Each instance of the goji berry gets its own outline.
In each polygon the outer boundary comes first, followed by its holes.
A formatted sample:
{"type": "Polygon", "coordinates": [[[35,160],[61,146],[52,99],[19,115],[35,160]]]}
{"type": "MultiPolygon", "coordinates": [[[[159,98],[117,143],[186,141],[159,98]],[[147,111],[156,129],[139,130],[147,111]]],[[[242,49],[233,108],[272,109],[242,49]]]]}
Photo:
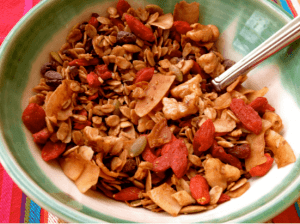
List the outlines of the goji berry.
{"type": "Polygon", "coordinates": [[[218,137],[223,136],[229,133],[230,132],[215,132],[215,135],[213,136],[218,137]]]}
{"type": "Polygon", "coordinates": [[[186,34],[187,32],[192,30],[192,27],[191,29],[190,24],[185,21],[175,21],[173,24],[174,27],[179,34],[186,34]]]}
{"type": "Polygon", "coordinates": [[[222,203],[230,200],[230,197],[226,194],[222,193],[218,201],[217,200],[217,204],[221,204],[222,203]]]}
{"type": "Polygon", "coordinates": [[[190,188],[192,196],[197,202],[198,204],[205,205],[209,203],[210,202],[209,187],[209,186],[206,180],[203,176],[199,175],[196,175],[190,179],[190,188]]]}
{"type": "Polygon", "coordinates": [[[193,74],[201,74],[199,75],[203,78],[201,79],[206,79],[210,78],[210,76],[204,72],[204,71],[195,60],[192,69],[191,67],[190,73],[193,74]]]}
{"type": "Polygon", "coordinates": [[[95,88],[99,87],[101,84],[100,80],[99,82],[98,76],[93,72],[90,72],[87,76],[87,81],[89,86],[95,88]]]}
{"type": "Polygon", "coordinates": [[[151,169],[155,172],[163,172],[170,168],[171,153],[169,154],[161,155],[160,157],[156,158],[153,162],[153,169],[151,169]]]}
{"type": "Polygon", "coordinates": [[[131,8],[130,4],[126,1],[124,0],[119,0],[116,7],[117,9],[117,11],[121,18],[123,14],[127,12],[129,8],[131,8]]]}
{"type": "Polygon", "coordinates": [[[147,27],[140,21],[132,16],[128,14],[126,14],[125,17],[127,23],[131,31],[138,37],[146,41],[153,42],[155,39],[155,37],[152,31],[147,27]]]}
{"type": "Polygon", "coordinates": [[[113,25],[118,27],[120,29],[124,27],[124,25],[122,21],[123,20],[121,20],[117,18],[110,18],[111,21],[113,25]]]}
{"type": "Polygon", "coordinates": [[[242,165],[240,160],[232,155],[231,154],[227,154],[222,146],[219,146],[215,140],[214,143],[212,147],[211,154],[212,156],[221,160],[222,162],[227,163],[238,168],[238,169],[242,169],[242,165]]]}
{"type": "Polygon", "coordinates": [[[81,110],[77,113],[80,115],[86,116],[87,118],[88,114],[87,111],[84,109],[81,110]]]}
{"type": "Polygon", "coordinates": [[[256,111],[259,113],[263,113],[267,110],[274,111],[276,110],[269,104],[267,99],[264,97],[257,97],[256,99],[252,101],[249,105],[250,106],[256,111]]]}
{"type": "Polygon", "coordinates": [[[132,186],[123,189],[117,193],[113,195],[113,197],[115,200],[122,201],[127,201],[136,200],[140,198],[140,193],[141,195],[142,190],[136,187],[132,186]]]}
{"type": "Polygon", "coordinates": [[[45,144],[50,136],[51,136],[51,134],[47,128],[42,129],[41,131],[37,132],[34,134],[33,135],[33,139],[35,143],[41,144],[45,144]]]}
{"type": "Polygon", "coordinates": [[[54,159],[58,157],[65,151],[66,145],[65,143],[61,142],[57,142],[55,143],[51,141],[48,141],[43,148],[41,153],[43,161],[48,161],[54,159]]]}
{"type": "Polygon", "coordinates": [[[98,76],[102,78],[100,79],[106,80],[112,78],[112,74],[108,69],[107,65],[105,64],[103,65],[98,65],[95,67],[95,71],[98,76]]]}
{"type": "Polygon", "coordinates": [[[86,58],[83,58],[79,59],[74,59],[73,61],[69,62],[69,66],[86,66],[95,65],[99,64],[99,60],[98,58],[94,58],[89,60],[84,59],[86,58]]]}
{"type": "Polygon", "coordinates": [[[183,177],[186,172],[188,163],[187,155],[188,157],[188,151],[183,139],[179,139],[175,141],[172,144],[173,151],[172,156],[170,161],[170,165],[172,170],[176,176],[178,178],[179,178],[183,177]]]}
{"type": "Polygon", "coordinates": [[[247,130],[251,131],[257,135],[259,134],[262,128],[262,120],[258,113],[250,106],[245,104],[245,103],[242,99],[238,99],[234,98],[231,103],[230,106],[230,108],[232,111],[237,117],[241,122],[247,130]]]}
{"type": "Polygon", "coordinates": [[[84,123],[79,123],[75,122],[73,128],[77,130],[79,130],[83,129],[87,126],[91,126],[92,122],[91,124],[91,121],[87,121],[89,120],[85,121],[84,123]]]}
{"type": "Polygon", "coordinates": [[[43,108],[37,104],[36,103],[32,103],[28,105],[23,112],[22,116],[22,120],[27,129],[32,133],[34,133],[38,132],[43,129],[46,125],[46,121],[45,120],[46,114],[43,108]]]}
{"type": "Polygon", "coordinates": [[[91,18],[88,23],[91,25],[93,25],[96,29],[98,27],[99,23],[96,17],[91,17],[91,18]]]}
{"type": "Polygon", "coordinates": [[[214,141],[215,128],[213,123],[212,120],[208,119],[201,125],[201,126],[197,132],[195,134],[193,142],[193,147],[195,152],[200,151],[198,152],[203,152],[209,149],[212,145],[214,141]]]}
{"type": "Polygon", "coordinates": [[[249,173],[250,173],[252,177],[258,176],[260,177],[265,175],[271,168],[274,160],[269,154],[265,153],[264,155],[267,157],[267,161],[264,163],[254,167],[250,169],[249,173]]]}
{"type": "MultiPolygon", "coordinates": [[[[154,152],[154,149],[151,149],[147,141],[147,144],[143,152],[142,153],[142,158],[146,161],[153,163],[154,161],[157,157],[154,152]]],[[[143,136],[142,134],[141,136],[143,136]]]]}
{"type": "Polygon", "coordinates": [[[88,100],[92,101],[93,100],[97,99],[98,97],[98,93],[95,93],[95,94],[88,97],[88,100]]]}
{"type": "Polygon", "coordinates": [[[136,77],[134,81],[134,83],[138,83],[144,81],[149,82],[152,78],[152,77],[154,74],[154,67],[150,68],[144,68],[140,70],[136,73],[136,77]]]}
{"type": "Polygon", "coordinates": [[[227,154],[228,153],[236,157],[241,159],[245,159],[249,157],[251,153],[251,149],[249,144],[244,144],[240,145],[236,145],[232,148],[230,148],[227,150],[227,154]]]}

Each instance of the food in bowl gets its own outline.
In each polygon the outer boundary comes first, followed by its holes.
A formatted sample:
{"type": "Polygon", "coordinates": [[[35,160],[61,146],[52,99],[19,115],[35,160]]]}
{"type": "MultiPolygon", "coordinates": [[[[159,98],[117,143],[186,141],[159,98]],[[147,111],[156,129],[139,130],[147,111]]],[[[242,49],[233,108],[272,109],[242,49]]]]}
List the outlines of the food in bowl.
{"type": "Polygon", "coordinates": [[[271,169],[274,159],[279,169],[295,161],[295,156],[290,146],[279,133],[283,127],[281,119],[264,96],[269,91],[266,87],[259,90],[246,89],[242,84],[247,78],[246,74],[240,77],[222,92],[216,92],[210,84],[211,79],[217,77],[235,62],[223,58],[214,45],[219,36],[219,29],[213,25],[203,25],[199,23],[199,4],[182,2],[176,4],[173,14],[164,14],[162,9],[156,5],[148,5],[143,9],[133,9],[125,0],[119,0],[116,6],[107,8],[108,18],[94,13],[88,22],[84,22],[73,27],[66,38],[66,42],[59,51],[50,53],[51,61],[42,66],[40,84],[33,89],[37,93],[29,99],[29,104],[23,113],[22,120],[25,125],[33,134],[34,141],[42,147],[41,156],[46,161],[57,159],[67,177],[74,181],[80,192],[84,193],[90,189],[99,190],[109,197],[126,203],[132,207],[143,207],[155,212],[165,211],[172,215],[200,212],[215,208],[219,204],[240,196],[248,190],[250,186],[248,179],[256,176],[264,176],[271,169]]]}

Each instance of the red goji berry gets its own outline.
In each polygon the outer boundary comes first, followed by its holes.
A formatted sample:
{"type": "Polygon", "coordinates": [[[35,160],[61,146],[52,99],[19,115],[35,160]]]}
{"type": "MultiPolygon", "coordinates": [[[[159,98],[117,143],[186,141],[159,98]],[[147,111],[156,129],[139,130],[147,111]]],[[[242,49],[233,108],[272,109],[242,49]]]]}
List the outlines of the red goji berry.
{"type": "Polygon", "coordinates": [[[123,14],[127,12],[129,8],[131,8],[130,4],[126,1],[124,0],[119,0],[116,7],[117,9],[117,11],[121,18],[123,14]]]}
{"type": "Polygon", "coordinates": [[[192,27],[191,29],[190,24],[185,21],[174,21],[173,25],[176,30],[179,34],[186,34],[187,32],[192,30],[192,27]]]}
{"type": "MultiPolygon", "coordinates": [[[[146,161],[153,163],[154,161],[157,157],[154,152],[154,149],[151,149],[147,141],[147,144],[143,152],[142,153],[142,158],[146,161]]],[[[143,136],[142,134],[141,136],[143,136]]]]}
{"type": "Polygon", "coordinates": [[[92,101],[93,100],[97,99],[98,97],[98,93],[95,93],[95,94],[88,97],[88,100],[92,101]]]}
{"type": "Polygon", "coordinates": [[[203,78],[201,79],[206,79],[210,78],[210,76],[204,72],[204,71],[195,60],[192,69],[191,67],[190,73],[193,74],[201,74],[199,75],[203,78]]]}
{"type": "Polygon", "coordinates": [[[267,161],[264,163],[254,167],[250,169],[249,173],[250,173],[252,177],[258,176],[260,177],[265,175],[271,168],[274,160],[269,154],[265,153],[264,155],[267,157],[267,161]]]}
{"type": "Polygon", "coordinates": [[[90,72],[87,76],[87,81],[89,86],[95,88],[99,87],[101,84],[100,80],[99,82],[98,76],[93,72],[90,72]]]}
{"type": "Polygon", "coordinates": [[[222,193],[218,201],[217,200],[217,204],[221,204],[222,203],[230,200],[230,197],[226,194],[222,193]]]}
{"type": "Polygon", "coordinates": [[[267,99],[264,97],[257,97],[256,99],[252,101],[249,105],[250,106],[256,111],[259,113],[263,113],[267,110],[274,111],[276,110],[269,104],[267,99]]]}
{"type": "Polygon", "coordinates": [[[212,120],[208,119],[201,125],[201,126],[197,132],[196,132],[194,137],[193,144],[194,152],[200,151],[198,152],[203,152],[209,149],[212,145],[214,141],[215,128],[213,123],[212,120]]]}
{"type": "Polygon", "coordinates": [[[154,67],[150,68],[144,68],[140,70],[136,73],[136,77],[134,81],[134,83],[138,83],[144,81],[149,82],[152,78],[154,74],[154,67]]]}
{"type": "Polygon", "coordinates": [[[73,61],[69,62],[69,66],[86,66],[95,65],[99,64],[99,60],[98,58],[94,58],[89,60],[87,60],[83,58],[79,59],[74,59],[73,61]]]}
{"type": "Polygon", "coordinates": [[[222,162],[227,163],[238,168],[238,169],[242,169],[242,165],[239,159],[230,154],[227,154],[222,146],[219,146],[215,140],[214,143],[212,147],[211,154],[212,156],[221,160],[222,162]]]}
{"type": "Polygon", "coordinates": [[[45,144],[50,136],[51,136],[51,134],[47,128],[42,129],[41,131],[37,132],[34,134],[33,135],[33,139],[35,143],[41,144],[45,144]]]}
{"type": "Polygon", "coordinates": [[[87,111],[84,109],[81,110],[77,113],[80,115],[86,116],[87,118],[88,114],[87,111]]]}
{"type": "Polygon", "coordinates": [[[251,149],[249,144],[243,144],[241,145],[236,145],[232,148],[228,149],[227,152],[228,153],[236,157],[241,159],[245,159],[249,157],[251,153],[251,149]]]}
{"type": "Polygon", "coordinates": [[[66,145],[65,143],[61,142],[57,142],[55,143],[51,141],[48,141],[43,148],[41,153],[43,161],[48,161],[54,159],[58,157],[65,151],[66,145]]]}
{"type": "Polygon", "coordinates": [[[170,168],[170,160],[171,154],[164,154],[166,155],[162,155],[154,160],[153,163],[153,169],[151,169],[155,172],[163,172],[170,168]]]}
{"type": "Polygon", "coordinates": [[[102,65],[98,65],[95,67],[95,71],[98,76],[102,78],[100,79],[106,80],[112,78],[112,74],[109,70],[106,64],[102,65]]]}
{"type": "Polygon", "coordinates": [[[32,133],[34,133],[38,132],[44,128],[45,126],[46,128],[46,122],[45,120],[46,114],[43,108],[37,104],[36,103],[32,103],[28,105],[23,112],[22,116],[22,120],[27,129],[32,133]]]}
{"type": "Polygon", "coordinates": [[[177,178],[179,178],[183,177],[186,172],[188,163],[187,155],[188,157],[188,151],[183,139],[177,139],[172,145],[173,150],[172,156],[170,162],[170,166],[177,178]]]}
{"type": "Polygon", "coordinates": [[[245,103],[242,99],[238,99],[234,98],[231,103],[230,106],[230,108],[232,111],[237,117],[241,122],[247,130],[251,131],[257,135],[261,132],[262,126],[262,120],[258,113],[250,106],[245,104],[245,103]]]}
{"type": "Polygon", "coordinates": [[[113,197],[115,200],[122,201],[127,201],[136,200],[140,198],[140,193],[141,195],[142,190],[136,187],[132,186],[123,189],[117,193],[113,195],[113,197]]]}
{"type": "Polygon", "coordinates": [[[121,28],[125,27],[124,26],[124,23],[122,22],[123,21],[117,18],[110,18],[111,21],[113,25],[118,27],[119,29],[123,30],[121,28]]]}
{"type": "Polygon", "coordinates": [[[131,31],[138,37],[146,41],[153,42],[155,39],[155,37],[152,31],[147,27],[140,21],[132,16],[128,14],[126,14],[125,17],[127,23],[131,31]]]}
{"type": "Polygon", "coordinates": [[[190,179],[190,188],[192,196],[197,202],[198,204],[205,205],[209,203],[210,202],[209,187],[209,186],[206,179],[202,176],[200,175],[196,175],[190,179]]]}
{"type": "Polygon", "coordinates": [[[74,127],[73,128],[77,130],[79,130],[83,129],[87,126],[91,126],[92,122],[91,124],[91,121],[87,121],[89,120],[85,121],[84,123],[79,123],[75,122],[74,125],[74,127]]]}
{"type": "Polygon", "coordinates": [[[96,29],[98,27],[99,23],[96,17],[91,17],[91,18],[88,23],[91,25],[93,25],[96,29]]]}
{"type": "Polygon", "coordinates": [[[215,135],[213,136],[218,137],[223,136],[229,133],[230,132],[215,132],[215,135]]]}

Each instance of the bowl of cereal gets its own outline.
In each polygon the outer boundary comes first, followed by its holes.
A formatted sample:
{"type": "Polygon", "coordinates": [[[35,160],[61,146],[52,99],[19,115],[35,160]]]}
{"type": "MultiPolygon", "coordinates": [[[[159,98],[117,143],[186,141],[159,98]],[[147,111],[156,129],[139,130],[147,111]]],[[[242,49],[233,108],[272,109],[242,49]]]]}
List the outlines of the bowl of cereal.
{"type": "Polygon", "coordinates": [[[292,18],[271,1],[206,1],[115,1],[77,0],[71,1],[45,0],[29,12],[8,35],[0,50],[1,145],[0,159],[6,170],[23,191],[41,206],[66,221],[75,222],[258,222],[267,221],[285,209],[299,197],[300,175],[299,146],[296,134],[300,125],[297,70],[300,47],[297,41],[265,61],[249,73],[241,76],[221,92],[215,91],[210,81],[222,73],[278,30],[292,18]]]}

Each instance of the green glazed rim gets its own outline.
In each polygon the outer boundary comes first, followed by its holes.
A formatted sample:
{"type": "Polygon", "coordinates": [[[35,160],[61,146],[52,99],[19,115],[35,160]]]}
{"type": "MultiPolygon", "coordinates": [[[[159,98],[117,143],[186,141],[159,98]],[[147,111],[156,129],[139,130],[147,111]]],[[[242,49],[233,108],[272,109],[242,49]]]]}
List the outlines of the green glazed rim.
{"type": "MultiPolygon", "coordinates": [[[[14,77],[10,77],[3,72],[15,72],[19,68],[8,68],[10,59],[15,58],[23,58],[16,53],[16,47],[15,43],[20,44],[19,36],[25,37],[27,32],[26,28],[36,21],[41,15],[50,11],[47,7],[53,10],[57,8],[61,0],[44,0],[38,4],[25,15],[10,32],[4,41],[0,49],[0,105],[12,105],[10,110],[0,107],[0,159],[1,163],[12,178],[16,182],[23,192],[42,207],[61,218],[70,222],[99,222],[99,220],[110,222],[119,222],[126,223],[131,221],[119,219],[99,212],[82,205],[81,211],[77,211],[74,207],[64,204],[58,196],[51,196],[44,188],[44,186],[51,186],[55,192],[63,193],[46,178],[42,183],[37,183],[37,175],[45,175],[41,170],[34,171],[38,174],[29,174],[22,166],[26,161],[19,162],[22,155],[17,155],[13,148],[23,147],[28,148],[28,146],[18,145],[18,141],[11,133],[18,133],[21,143],[26,141],[25,135],[22,132],[22,127],[20,118],[22,113],[20,104],[14,105],[8,101],[20,102],[18,96],[22,96],[27,83],[28,74],[24,75],[24,79],[16,83],[13,82],[14,77]],[[11,87],[16,87],[16,97],[12,96],[8,100],[6,94],[11,87]],[[12,124],[5,123],[5,118],[12,117],[9,113],[11,110],[15,112],[15,121],[12,120],[12,124]],[[13,56],[11,52],[15,53],[13,56]]],[[[212,218],[209,222],[220,222],[236,220],[239,222],[263,222],[268,220],[281,212],[294,202],[300,195],[299,189],[300,185],[299,171],[300,167],[299,158],[295,163],[290,173],[278,187],[278,188],[267,194],[258,201],[242,210],[237,211],[221,219],[212,218]],[[281,193],[282,189],[286,191],[281,193]]],[[[269,6],[269,7],[287,20],[292,18],[288,13],[274,3],[269,0],[261,1],[269,6]]],[[[39,168],[28,149],[27,157],[34,168],[39,168]]],[[[147,2],[158,4],[162,6],[164,2],[152,0],[147,2]]],[[[95,0],[89,0],[87,4],[91,5],[95,3],[95,0]]],[[[43,41],[46,42],[52,37],[44,37],[43,41]]],[[[80,13],[86,6],[85,4],[82,8],[78,7],[80,13]]],[[[73,0],[81,4],[86,1],[73,0]]],[[[67,0],[63,4],[68,6],[67,0]]],[[[172,7],[176,3],[172,2],[172,7]]],[[[64,17],[68,22],[68,18],[64,17]]],[[[26,71],[30,71],[29,67],[26,71]]]]}

